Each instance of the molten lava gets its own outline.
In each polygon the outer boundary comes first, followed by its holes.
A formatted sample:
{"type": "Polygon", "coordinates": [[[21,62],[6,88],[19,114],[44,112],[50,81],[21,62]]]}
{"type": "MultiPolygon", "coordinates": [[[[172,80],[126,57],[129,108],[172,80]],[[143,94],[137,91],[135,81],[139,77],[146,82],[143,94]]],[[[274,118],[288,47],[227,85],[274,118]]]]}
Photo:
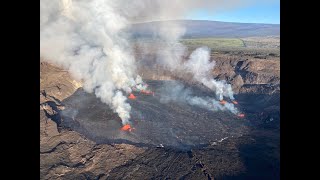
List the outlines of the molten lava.
{"type": "Polygon", "coordinates": [[[124,125],[121,129],[123,131],[130,131],[130,132],[134,129],[128,124],[124,125]]]}
{"type": "Polygon", "coordinates": [[[241,114],[236,115],[241,118],[244,118],[245,114],[241,113],[241,114]]]}
{"type": "Polygon", "coordinates": [[[128,98],[131,99],[136,99],[136,96],[135,96],[131,93],[128,98]]]}
{"type": "Polygon", "coordinates": [[[234,101],[231,102],[236,105],[238,104],[238,102],[234,100],[234,101]]]}
{"type": "Polygon", "coordinates": [[[227,102],[225,100],[221,100],[220,103],[220,104],[225,105],[227,102]]]}
{"type": "Polygon", "coordinates": [[[147,90],[141,90],[140,92],[144,94],[149,95],[153,94],[154,96],[154,92],[147,90]]]}

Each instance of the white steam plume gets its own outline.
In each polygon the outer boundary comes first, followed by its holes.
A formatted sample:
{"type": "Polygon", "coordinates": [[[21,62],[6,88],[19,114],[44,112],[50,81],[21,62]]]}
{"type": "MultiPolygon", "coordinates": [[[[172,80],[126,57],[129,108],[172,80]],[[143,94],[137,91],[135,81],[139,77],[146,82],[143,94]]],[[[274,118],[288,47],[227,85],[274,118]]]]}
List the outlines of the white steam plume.
{"type": "Polygon", "coordinates": [[[215,61],[210,62],[210,49],[206,47],[201,47],[192,52],[190,56],[188,61],[184,63],[184,68],[189,72],[193,74],[193,78],[197,81],[200,82],[215,92],[219,100],[223,100],[223,96],[228,97],[232,100],[234,100],[232,88],[230,84],[228,84],[224,81],[218,81],[212,78],[211,72],[215,65],[215,61]]]}
{"type": "Polygon", "coordinates": [[[234,106],[234,104],[226,102],[224,105],[221,105],[220,102],[211,97],[200,97],[192,95],[193,93],[191,89],[187,88],[181,83],[177,81],[169,81],[171,82],[166,82],[162,88],[160,90],[160,102],[165,103],[174,102],[178,102],[187,103],[191,105],[197,106],[201,108],[206,109],[210,111],[216,111],[220,110],[224,111],[228,110],[234,114],[238,114],[239,113],[238,109],[234,106]]]}
{"type": "MultiPolygon", "coordinates": [[[[160,20],[178,19],[183,17],[186,13],[196,9],[203,8],[212,10],[217,9],[231,8],[242,4],[250,0],[233,0],[229,1],[217,0],[204,0],[200,1],[192,0],[86,0],[40,0],[40,57],[45,60],[59,65],[69,70],[76,79],[84,82],[84,89],[89,92],[94,92],[104,102],[110,105],[114,111],[118,113],[124,124],[127,123],[130,117],[130,105],[126,102],[126,98],[121,91],[131,92],[131,87],[135,85],[136,71],[136,67],[131,45],[128,39],[128,32],[124,29],[129,29],[130,24],[140,22],[160,20]]],[[[165,24],[153,31],[164,41],[165,47],[158,51],[158,63],[168,66],[171,71],[177,70],[181,62],[181,56],[185,54],[184,46],[177,41],[185,33],[185,28],[181,25],[172,21],[169,26],[165,24]]]]}
{"type": "MultiPolygon", "coordinates": [[[[160,21],[153,25],[151,25],[151,30],[154,38],[160,39],[161,46],[157,49],[157,63],[164,66],[165,70],[175,71],[179,70],[179,66],[181,65],[182,56],[186,55],[186,47],[178,41],[185,34],[186,30],[185,25],[179,21],[173,21],[178,19],[182,19],[191,12],[197,10],[207,10],[210,12],[214,12],[228,10],[242,6],[246,6],[248,3],[252,3],[253,0],[231,0],[227,1],[223,0],[136,0],[132,1],[126,0],[117,0],[119,11],[129,20],[133,23],[160,21]]],[[[149,51],[149,48],[144,48],[145,53],[149,51]]]]}
{"type": "MultiPolygon", "coordinates": [[[[165,70],[171,71],[171,73],[179,77],[183,76],[185,68],[183,58],[187,53],[187,48],[178,40],[185,34],[186,30],[185,25],[180,21],[162,21],[165,20],[173,20],[182,18],[189,12],[200,8],[212,11],[221,11],[228,9],[246,5],[253,2],[252,0],[233,0],[229,1],[217,0],[203,0],[199,1],[195,0],[137,0],[130,4],[133,8],[125,13],[128,18],[134,22],[161,21],[154,24],[149,24],[154,38],[158,39],[157,43],[159,46],[156,50],[156,63],[160,65],[165,70]]],[[[219,99],[222,100],[224,95],[233,100],[234,99],[231,85],[226,83],[225,81],[217,81],[209,77],[209,72],[214,66],[209,62],[210,58],[210,50],[202,48],[196,50],[191,55],[189,61],[186,66],[195,64],[199,65],[196,70],[194,67],[189,66],[189,72],[196,76],[194,79],[203,84],[215,92],[219,99]]],[[[151,48],[142,48],[141,50],[146,52],[146,55],[151,48]]],[[[119,0],[122,2],[126,2],[126,0],[119,0]]]]}
{"type": "Polygon", "coordinates": [[[69,70],[75,78],[84,82],[84,89],[89,92],[93,92],[105,103],[109,104],[122,120],[124,125],[129,122],[131,106],[126,102],[126,98],[120,90],[131,92],[131,87],[136,74],[135,60],[125,34],[121,31],[129,25],[127,19],[122,16],[117,12],[115,1],[106,1],[102,0],[86,1],[80,0],[76,1],[66,0],[59,1],[55,0],[40,0],[40,7],[40,55],[43,59],[59,65],[69,70]]]}

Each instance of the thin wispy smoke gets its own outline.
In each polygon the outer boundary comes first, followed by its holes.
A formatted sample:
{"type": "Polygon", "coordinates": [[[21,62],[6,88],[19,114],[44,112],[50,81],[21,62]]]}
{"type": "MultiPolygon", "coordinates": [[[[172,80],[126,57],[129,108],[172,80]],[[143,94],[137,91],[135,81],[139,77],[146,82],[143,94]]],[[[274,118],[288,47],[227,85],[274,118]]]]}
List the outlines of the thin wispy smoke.
{"type": "MultiPolygon", "coordinates": [[[[157,20],[156,26],[151,28],[153,34],[153,38],[157,39],[158,47],[151,47],[155,49],[156,59],[156,63],[161,66],[164,70],[169,71],[176,76],[183,78],[186,70],[192,74],[194,80],[210,88],[216,95],[219,100],[223,99],[224,96],[234,100],[232,88],[230,84],[228,84],[224,81],[218,81],[213,79],[210,72],[214,66],[214,62],[210,62],[210,49],[204,47],[197,49],[191,54],[185,63],[185,58],[188,53],[188,49],[179,41],[186,31],[184,24],[178,21],[159,21],[162,20],[170,20],[182,18],[189,12],[199,9],[199,8],[214,11],[222,10],[239,7],[252,2],[251,0],[233,0],[228,2],[219,0],[205,0],[201,1],[187,0],[138,0],[131,5],[137,9],[143,9],[135,13],[130,17],[127,18],[138,22],[157,20]]],[[[148,54],[151,48],[144,46],[141,50],[148,54]]]]}
{"type": "Polygon", "coordinates": [[[194,95],[194,93],[190,88],[186,88],[181,82],[175,81],[170,81],[165,83],[159,91],[160,97],[160,102],[163,103],[178,102],[185,103],[205,109],[206,109],[210,111],[219,111],[219,110],[232,112],[234,114],[238,114],[239,112],[235,106],[231,103],[226,102],[223,106],[219,101],[218,101],[214,98],[206,96],[207,97],[201,97],[194,95]]]}

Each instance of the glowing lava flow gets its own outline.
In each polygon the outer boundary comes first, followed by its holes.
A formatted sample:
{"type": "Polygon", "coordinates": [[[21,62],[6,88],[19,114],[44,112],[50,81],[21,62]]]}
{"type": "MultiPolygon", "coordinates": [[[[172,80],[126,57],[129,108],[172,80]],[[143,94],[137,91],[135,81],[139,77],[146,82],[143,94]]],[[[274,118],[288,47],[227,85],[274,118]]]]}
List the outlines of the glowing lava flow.
{"type": "Polygon", "coordinates": [[[220,103],[220,104],[225,105],[227,102],[225,100],[221,100],[220,103]]]}
{"type": "Polygon", "coordinates": [[[124,125],[120,130],[124,131],[128,131],[130,132],[135,129],[133,128],[128,124],[124,125]]]}
{"type": "Polygon", "coordinates": [[[136,96],[135,96],[131,93],[128,98],[131,99],[136,99],[136,96]]]}
{"type": "Polygon", "coordinates": [[[153,91],[145,90],[141,90],[140,92],[147,95],[151,95],[151,93],[154,97],[154,92],[153,91]]]}

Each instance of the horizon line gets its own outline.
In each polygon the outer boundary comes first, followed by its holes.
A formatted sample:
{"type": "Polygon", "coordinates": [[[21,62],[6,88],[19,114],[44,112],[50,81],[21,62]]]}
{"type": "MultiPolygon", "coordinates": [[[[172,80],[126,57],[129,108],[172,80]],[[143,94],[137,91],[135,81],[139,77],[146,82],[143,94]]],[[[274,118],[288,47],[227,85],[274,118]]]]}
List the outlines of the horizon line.
{"type": "Polygon", "coordinates": [[[202,21],[219,22],[231,23],[248,24],[258,24],[275,25],[280,25],[280,23],[266,23],[260,22],[262,23],[258,22],[242,22],[226,21],[213,20],[199,19],[170,19],[166,20],[161,20],[147,21],[141,22],[131,23],[134,24],[139,24],[148,23],[157,22],[174,21],[202,21]]]}

